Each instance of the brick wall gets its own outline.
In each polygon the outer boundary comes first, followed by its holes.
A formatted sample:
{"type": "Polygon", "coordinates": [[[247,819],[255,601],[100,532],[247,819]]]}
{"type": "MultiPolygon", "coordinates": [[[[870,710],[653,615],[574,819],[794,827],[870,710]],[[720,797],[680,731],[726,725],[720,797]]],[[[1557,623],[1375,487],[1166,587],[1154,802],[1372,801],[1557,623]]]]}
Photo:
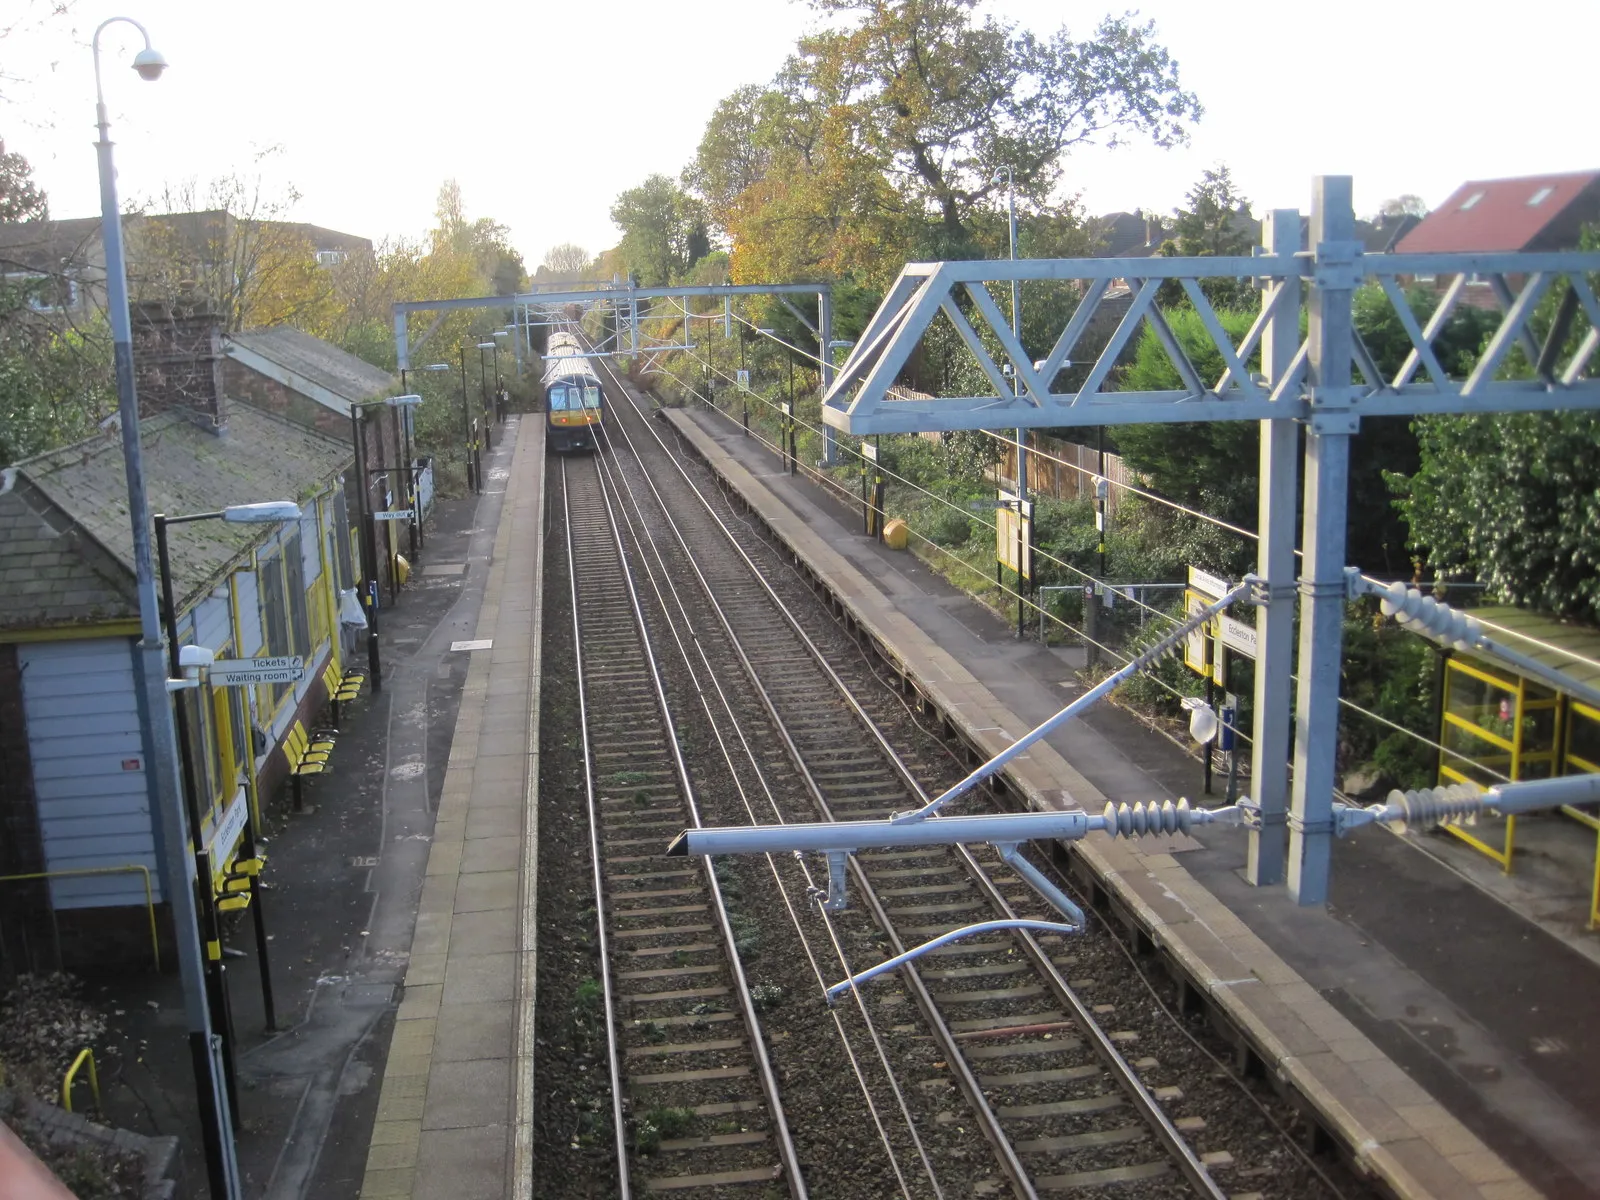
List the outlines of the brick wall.
{"type": "Polygon", "coordinates": [[[216,317],[208,313],[183,311],[165,303],[151,302],[137,305],[132,315],[132,344],[140,414],[148,415],[177,409],[204,427],[218,432],[226,428],[227,416],[223,376],[220,327],[216,317]]]}
{"type": "MultiPolygon", "coordinates": [[[[0,875],[26,874],[43,870],[45,865],[29,749],[18,658],[15,645],[0,643],[0,875]]],[[[9,975],[24,971],[54,969],[58,964],[51,925],[48,885],[43,881],[0,882],[0,970],[9,975]]]]}

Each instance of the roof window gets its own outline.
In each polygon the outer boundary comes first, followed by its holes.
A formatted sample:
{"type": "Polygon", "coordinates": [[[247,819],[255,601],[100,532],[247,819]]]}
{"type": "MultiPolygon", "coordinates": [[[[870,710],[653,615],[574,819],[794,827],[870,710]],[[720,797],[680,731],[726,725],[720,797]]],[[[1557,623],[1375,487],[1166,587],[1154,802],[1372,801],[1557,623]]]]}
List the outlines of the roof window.
{"type": "Polygon", "coordinates": [[[1552,195],[1555,189],[1549,186],[1543,186],[1533,193],[1526,203],[1530,207],[1534,207],[1539,205],[1550,196],[1552,195]]]}
{"type": "Polygon", "coordinates": [[[1464,201],[1460,206],[1459,211],[1468,211],[1477,205],[1486,195],[1486,191],[1480,190],[1475,192],[1464,201]]]}

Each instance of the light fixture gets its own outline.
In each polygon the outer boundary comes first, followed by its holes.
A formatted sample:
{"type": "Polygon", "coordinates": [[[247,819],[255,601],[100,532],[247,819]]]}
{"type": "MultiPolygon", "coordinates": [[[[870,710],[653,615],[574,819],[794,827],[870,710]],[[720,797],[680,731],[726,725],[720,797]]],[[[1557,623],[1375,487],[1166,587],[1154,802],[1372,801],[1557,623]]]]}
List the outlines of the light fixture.
{"type": "Polygon", "coordinates": [[[433,372],[448,371],[452,369],[451,364],[445,363],[432,363],[419,368],[420,370],[433,372]]]}
{"type": "Polygon", "coordinates": [[[133,59],[132,68],[146,81],[156,81],[169,65],[162,54],[148,45],[144,49],[138,52],[133,59]]]}
{"type": "Polygon", "coordinates": [[[491,341],[476,343],[476,348],[481,350],[486,349],[491,349],[496,347],[496,343],[491,340],[491,341]]]}
{"type": "Polygon", "coordinates": [[[1191,737],[1199,744],[1206,745],[1215,738],[1219,725],[1216,715],[1204,699],[1199,697],[1185,697],[1182,701],[1182,707],[1189,712],[1189,728],[1191,737]]]}
{"type": "Polygon", "coordinates": [[[384,403],[388,406],[395,408],[413,408],[423,403],[423,398],[417,394],[407,394],[398,396],[386,397],[384,403]]]}
{"type": "Polygon", "coordinates": [[[259,524],[299,520],[302,514],[299,505],[290,501],[270,501],[231,506],[222,510],[222,519],[228,523],[247,524],[259,524]]]}

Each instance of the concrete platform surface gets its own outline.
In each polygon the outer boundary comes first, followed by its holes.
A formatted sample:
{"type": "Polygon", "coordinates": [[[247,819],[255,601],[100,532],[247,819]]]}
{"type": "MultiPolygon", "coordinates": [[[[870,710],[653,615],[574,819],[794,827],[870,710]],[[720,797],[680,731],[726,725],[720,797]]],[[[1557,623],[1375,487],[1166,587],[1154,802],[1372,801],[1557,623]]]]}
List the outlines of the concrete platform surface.
{"type": "MultiPolygon", "coordinates": [[[[1327,909],[1298,908],[1281,888],[1256,889],[1243,883],[1244,837],[1236,831],[1209,830],[1177,847],[1091,837],[1079,849],[1103,881],[1254,1041],[1270,1068],[1295,1086],[1371,1170],[1402,1197],[1574,1197],[1600,1195],[1600,1045],[1589,1029],[1587,997],[1600,996],[1600,969],[1593,959],[1472,883],[1470,877],[1380,828],[1364,830],[1336,846],[1332,900],[1327,909]]],[[[671,410],[662,414],[793,551],[806,569],[826,579],[860,626],[974,744],[994,752],[1059,709],[1077,689],[1060,653],[1016,640],[1009,625],[960,593],[913,556],[888,550],[859,533],[859,514],[829,499],[819,486],[783,472],[775,455],[720,414],[671,410]]],[[[1199,793],[1200,765],[1125,712],[1103,706],[1019,759],[1011,779],[1033,805],[1100,807],[1107,800],[1146,801],[1199,793]]]]}

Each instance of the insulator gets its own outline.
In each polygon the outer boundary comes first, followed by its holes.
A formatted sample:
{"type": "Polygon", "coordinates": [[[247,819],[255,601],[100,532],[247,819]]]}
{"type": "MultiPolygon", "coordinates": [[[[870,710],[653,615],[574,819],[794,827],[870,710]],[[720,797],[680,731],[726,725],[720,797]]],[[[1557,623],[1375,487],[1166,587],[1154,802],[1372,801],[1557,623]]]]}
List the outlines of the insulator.
{"type": "Polygon", "coordinates": [[[1102,814],[1106,832],[1123,837],[1132,837],[1190,831],[1192,824],[1192,812],[1187,799],[1181,799],[1175,804],[1171,801],[1107,804],[1102,814]]]}
{"type": "Polygon", "coordinates": [[[1404,816],[1399,825],[1402,833],[1407,825],[1462,824],[1475,824],[1476,818],[1483,809],[1483,792],[1472,784],[1454,784],[1448,786],[1405,791],[1393,790],[1388,794],[1387,803],[1391,810],[1397,809],[1404,816]]]}

